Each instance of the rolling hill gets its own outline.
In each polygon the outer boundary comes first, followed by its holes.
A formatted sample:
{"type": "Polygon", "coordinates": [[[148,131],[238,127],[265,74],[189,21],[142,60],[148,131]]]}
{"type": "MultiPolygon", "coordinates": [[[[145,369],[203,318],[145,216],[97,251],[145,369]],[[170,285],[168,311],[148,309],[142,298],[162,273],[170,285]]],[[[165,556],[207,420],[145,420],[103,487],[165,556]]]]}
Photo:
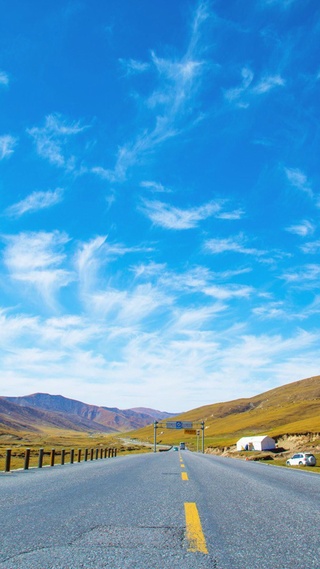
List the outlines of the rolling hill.
{"type": "MultiPolygon", "coordinates": [[[[205,432],[206,444],[211,444],[219,446],[234,444],[241,436],[250,435],[267,434],[277,439],[283,436],[311,433],[320,437],[320,376],[315,376],[276,388],[251,398],[241,399],[199,407],[179,415],[175,419],[181,421],[196,422],[205,421],[205,432]]],[[[196,439],[193,435],[165,429],[158,429],[158,437],[162,442],[177,443],[183,434],[184,440],[189,441],[196,439]]],[[[135,432],[135,437],[147,440],[152,440],[153,432],[152,428],[148,427],[135,432]]]]}
{"type": "Polygon", "coordinates": [[[121,410],[116,408],[101,407],[84,403],[58,395],[38,393],[20,397],[0,397],[0,428],[2,433],[18,431],[25,431],[40,432],[49,428],[90,432],[117,433],[136,429],[152,423],[155,419],[162,420],[172,415],[168,413],[145,408],[121,410]]]}

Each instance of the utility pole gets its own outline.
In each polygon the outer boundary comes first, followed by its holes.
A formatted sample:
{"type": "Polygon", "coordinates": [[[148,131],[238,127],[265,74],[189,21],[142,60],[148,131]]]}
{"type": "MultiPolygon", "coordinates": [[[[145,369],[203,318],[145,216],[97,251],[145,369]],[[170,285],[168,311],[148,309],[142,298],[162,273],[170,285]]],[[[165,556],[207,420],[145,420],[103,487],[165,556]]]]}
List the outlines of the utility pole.
{"type": "Polygon", "coordinates": [[[158,421],[154,421],[154,452],[156,452],[156,434],[158,425],[158,421]]]}

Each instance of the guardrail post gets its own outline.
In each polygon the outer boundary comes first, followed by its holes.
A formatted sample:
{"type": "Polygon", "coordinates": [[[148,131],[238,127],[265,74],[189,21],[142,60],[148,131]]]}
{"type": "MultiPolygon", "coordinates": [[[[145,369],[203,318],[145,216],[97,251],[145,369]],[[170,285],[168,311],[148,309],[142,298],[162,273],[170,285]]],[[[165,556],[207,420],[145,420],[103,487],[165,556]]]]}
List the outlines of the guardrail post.
{"type": "Polygon", "coordinates": [[[107,448],[105,448],[104,451],[104,457],[106,460],[107,456],[107,448]]]}
{"type": "Polygon", "coordinates": [[[108,448],[108,458],[112,457],[111,456],[111,448],[108,448]]]}
{"type": "Polygon", "coordinates": [[[115,448],[115,455],[114,455],[116,458],[117,454],[117,448],[115,448]]]}
{"type": "Polygon", "coordinates": [[[5,472],[10,472],[11,460],[11,449],[7,449],[6,451],[5,468],[5,472]]]}
{"type": "Polygon", "coordinates": [[[88,448],[85,448],[84,461],[86,462],[88,459],[88,448]]]}
{"type": "Polygon", "coordinates": [[[24,466],[24,470],[28,470],[29,469],[30,453],[30,448],[27,448],[25,451],[24,466]]]}
{"type": "Polygon", "coordinates": [[[71,449],[70,452],[70,464],[73,464],[74,460],[74,449],[71,449]]]}
{"type": "Polygon", "coordinates": [[[100,448],[100,459],[104,458],[103,457],[103,448],[100,448]]]}
{"type": "Polygon", "coordinates": [[[97,461],[99,453],[99,449],[97,447],[95,454],[95,458],[97,461]]]}
{"type": "Polygon", "coordinates": [[[64,465],[65,459],[65,449],[62,449],[61,452],[61,465],[64,465]]]}
{"type": "Polygon", "coordinates": [[[90,450],[90,460],[92,461],[93,460],[94,450],[92,447],[90,450]]]}
{"type": "Polygon", "coordinates": [[[38,468],[42,468],[43,464],[43,457],[44,449],[42,448],[40,448],[39,451],[38,468]]]}
{"type": "Polygon", "coordinates": [[[53,467],[55,463],[55,449],[53,448],[51,449],[50,460],[50,466],[53,467]]]}
{"type": "Polygon", "coordinates": [[[78,463],[81,462],[81,448],[79,448],[78,451],[78,459],[77,457],[78,463]]]}

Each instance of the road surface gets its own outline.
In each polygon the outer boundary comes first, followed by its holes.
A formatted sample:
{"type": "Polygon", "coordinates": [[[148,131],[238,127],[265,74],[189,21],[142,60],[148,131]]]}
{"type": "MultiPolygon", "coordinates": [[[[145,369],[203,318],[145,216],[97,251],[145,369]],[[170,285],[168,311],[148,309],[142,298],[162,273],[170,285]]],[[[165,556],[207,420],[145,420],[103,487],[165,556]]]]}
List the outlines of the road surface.
{"type": "Polygon", "coordinates": [[[263,464],[182,451],[178,452],[171,451],[123,457],[78,464],[0,474],[1,541],[0,556],[0,569],[320,569],[320,476],[310,472],[270,466],[263,464]]]}

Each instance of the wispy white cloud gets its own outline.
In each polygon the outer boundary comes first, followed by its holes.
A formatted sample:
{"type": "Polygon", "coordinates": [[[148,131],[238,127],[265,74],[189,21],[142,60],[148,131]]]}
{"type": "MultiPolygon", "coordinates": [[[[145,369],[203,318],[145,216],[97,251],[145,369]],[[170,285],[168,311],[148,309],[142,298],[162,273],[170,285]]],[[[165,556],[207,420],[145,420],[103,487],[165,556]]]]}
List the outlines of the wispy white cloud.
{"type": "Polygon", "coordinates": [[[305,237],[313,233],[315,229],[315,227],[312,223],[307,220],[303,220],[300,224],[292,225],[287,227],[286,230],[287,231],[294,234],[298,235],[302,237],[305,237]]]}
{"type": "Polygon", "coordinates": [[[173,313],[174,317],[171,322],[170,331],[171,335],[174,332],[186,335],[191,337],[194,332],[206,327],[207,323],[218,317],[227,307],[226,305],[221,302],[216,302],[216,303],[196,308],[187,308],[179,310],[175,310],[173,313]]]}
{"type": "Polygon", "coordinates": [[[247,298],[252,295],[254,291],[253,287],[245,285],[223,285],[225,286],[219,285],[212,285],[204,289],[205,294],[211,296],[220,300],[229,300],[243,298],[247,298]]]}
{"type": "Polygon", "coordinates": [[[252,309],[252,313],[262,319],[268,320],[275,319],[289,319],[290,317],[287,309],[286,310],[282,301],[274,301],[258,306],[257,306],[252,309]]]}
{"type": "Polygon", "coordinates": [[[230,102],[235,102],[237,106],[245,108],[248,107],[252,98],[265,94],[277,87],[283,87],[285,84],[285,80],[278,74],[266,74],[259,80],[255,84],[254,79],[254,72],[248,67],[243,67],[241,71],[242,81],[239,86],[226,90],[224,94],[226,99],[230,102]]]}
{"type": "Polygon", "coordinates": [[[146,318],[160,307],[171,305],[172,299],[172,295],[163,293],[158,287],[153,287],[150,283],[143,285],[139,285],[130,293],[125,293],[126,297],[117,316],[116,321],[121,324],[130,323],[136,323],[146,318]]]}
{"type": "Polygon", "coordinates": [[[108,241],[106,235],[96,237],[86,242],[80,244],[75,256],[74,264],[78,275],[81,288],[83,294],[88,295],[95,294],[99,281],[102,288],[102,282],[99,278],[99,271],[108,264],[127,254],[142,252],[149,252],[153,249],[143,246],[134,246],[128,247],[120,243],[113,243],[108,241]]]}
{"type": "Polygon", "coordinates": [[[319,252],[320,250],[320,240],[314,240],[316,241],[305,243],[305,244],[300,246],[301,251],[308,254],[315,254],[319,252]]]}
{"type": "MultiPolygon", "coordinates": [[[[287,360],[292,360],[292,353],[300,354],[305,350],[311,348],[318,340],[318,334],[313,334],[302,330],[298,330],[290,337],[282,337],[281,334],[275,335],[251,335],[243,334],[235,344],[225,351],[223,355],[224,365],[228,364],[228,357],[231,363],[232,369],[241,368],[250,375],[253,370],[257,373],[259,369],[264,373],[268,370],[271,371],[280,354],[283,362],[287,360]]],[[[283,385],[283,378],[279,383],[283,385]]]]}
{"type": "Polygon", "coordinates": [[[11,216],[19,217],[27,213],[32,213],[44,209],[51,207],[62,201],[63,195],[63,191],[60,187],[53,191],[37,191],[33,192],[28,196],[24,199],[6,209],[6,213],[11,216]]]}
{"type": "MultiPolygon", "coordinates": [[[[249,68],[245,67],[241,70],[242,81],[241,85],[237,87],[229,89],[225,91],[225,98],[231,102],[239,100],[242,96],[249,88],[254,78],[253,72],[249,68]]],[[[247,106],[247,104],[243,103],[242,106],[247,106]]]]}
{"type": "Polygon", "coordinates": [[[158,286],[154,286],[150,283],[134,285],[134,284],[124,290],[119,289],[106,285],[103,290],[92,290],[90,295],[87,295],[85,299],[88,313],[98,322],[109,322],[108,329],[108,334],[114,338],[116,337],[126,339],[144,330],[141,326],[143,322],[147,322],[149,317],[155,312],[164,311],[173,304],[173,296],[170,292],[162,290],[158,286]]]}
{"type": "Polygon", "coordinates": [[[0,71],[0,85],[2,85],[7,86],[9,83],[9,77],[7,73],[3,71],[0,71]]]}
{"type": "Polygon", "coordinates": [[[235,209],[237,210],[229,211],[223,211],[219,213],[215,216],[217,219],[232,220],[236,220],[241,219],[244,215],[245,214],[244,210],[240,209],[235,209]]]}
{"type": "Polygon", "coordinates": [[[142,181],[139,186],[146,188],[152,192],[155,193],[171,193],[172,191],[171,189],[166,187],[162,184],[158,182],[150,181],[142,181]]]}
{"type": "Polygon", "coordinates": [[[89,127],[80,123],[79,121],[69,122],[59,114],[51,114],[46,116],[44,127],[34,127],[27,130],[28,134],[33,138],[36,146],[37,152],[41,157],[46,159],[52,164],[59,167],[63,167],[72,171],[75,167],[75,157],[69,153],[68,144],[70,137],[74,136],[84,131],[89,127]]]}
{"type": "Polygon", "coordinates": [[[150,64],[149,63],[136,60],[132,59],[128,59],[128,60],[120,58],[119,61],[122,67],[127,75],[144,73],[145,72],[150,68],[150,64]]]}
{"type": "Polygon", "coordinates": [[[281,276],[282,279],[289,283],[293,283],[297,286],[302,288],[311,284],[313,285],[314,282],[319,280],[320,274],[320,266],[316,264],[307,264],[300,267],[284,272],[281,276]]]}
{"type": "Polygon", "coordinates": [[[129,59],[126,65],[127,74],[130,75],[134,72],[144,72],[147,68],[156,76],[157,86],[153,91],[143,102],[144,107],[149,109],[152,114],[147,123],[153,122],[153,126],[141,129],[138,135],[119,147],[115,165],[113,169],[102,169],[98,167],[93,170],[96,174],[100,173],[113,182],[123,181],[129,168],[138,163],[150,153],[165,142],[193,126],[199,118],[199,111],[196,111],[196,96],[201,84],[201,79],[207,64],[201,57],[201,27],[209,17],[208,3],[200,2],[195,11],[190,34],[189,44],[183,56],[170,59],[158,56],[155,51],[151,51],[151,61],[146,63],[129,59]]]}
{"type": "Polygon", "coordinates": [[[255,94],[259,95],[264,94],[277,87],[282,87],[286,84],[285,83],[284,79],[279,75],[270,75],[262,78],[258,83],[258,84],[253,87],[252,92],[254,94],[255,94]]]}
{"type": "Polygon", "coordinates": [[[241,253],[242,254],[260,256],[265,254],[265,251],[254,248],[248,247],[247,248],[246,243],[247,239],[242,235],[238,235],[240,236],[219,239],[217,238],[207,240],[204,244],[205,249],[209,252],[215,254],[219,254],[229,252],[241,253]]]}
{"type": "Polygon", "coordinates": [[[164,263],[159,263],[151,262],[147,264],[145,264],[141,263],[132,267],[132,270],[137,278],[146,278],[148,279],[153,276],[157,276],[163,274],[163,273],[166,269],[167,265],[164,263]]]}
{"type": "Polygon", "coordinates": [[[96,280],[98,270],[100,266],[99,258],[101,255],[102,250],[107,238],[106,236],[99,236],[81,245],[77,253],[76,252],[75,263],[76,269],[79,276],[80,283],[81,283],[85,290],[92,287],[96,280]]]}
{"type": "Polygon", "coordinates": [[[311,197],[313,197],[313,193],[311,185],[307,177],[300,169],[294,168],[284,168],[285,173],[290,185],[306,193],[311,197]]]}
{"type": "Polygon", "coordinates": [[[58,317],[52,317],[43,322],[38,332],[44,342],[63,348],[71,349],[78,348],[81,346],[86,346],[93,340],[99,338],[104,331],[101,328],[98,323],[81,315],[68,314],[58,317]]]}
{"type": "Polygon", "coordinates": [[[18,139],[16,138],[11,135],[4,135],[0,136],[0,160],[10,157],[13,153],[18,139]]]}
{"type": "Polygon", "coordinates": [[[167,229],[181,230],[195,228],[203,220],[216,214],[220,209],[220,204],[216,202],[209,202],[201,206],[187,209],[181,209],[159,201],[154,201],[144,200],[142,206],[139,208],[154,224],[167,229]]]}
{"type": "Polygon", "coordinates": [[[64,246],[69,240],[66,234],[56,231],[51,233],[43,232],[27,232],[12,236],[5,236],[6,247],[4,251],[4,262],[12,280],[36,288],[38,295],[50,306],[55,309],[56,307],[56,294],[60,288],[64,287],[74,280],[74,275],[68,270],[61,267],[65,259],[64,246]]]}
{"type": "Polygon", "coordinates": [[[32,334],[37,330],[39,323],[39,316],[27,316],[24,314],[17,314],[11,315],[9,310],[7,309],[0,308],[0,332],[1,346],[6,348],[16,341],[17,339],[25,337],[27,333],[32,334]]]}

